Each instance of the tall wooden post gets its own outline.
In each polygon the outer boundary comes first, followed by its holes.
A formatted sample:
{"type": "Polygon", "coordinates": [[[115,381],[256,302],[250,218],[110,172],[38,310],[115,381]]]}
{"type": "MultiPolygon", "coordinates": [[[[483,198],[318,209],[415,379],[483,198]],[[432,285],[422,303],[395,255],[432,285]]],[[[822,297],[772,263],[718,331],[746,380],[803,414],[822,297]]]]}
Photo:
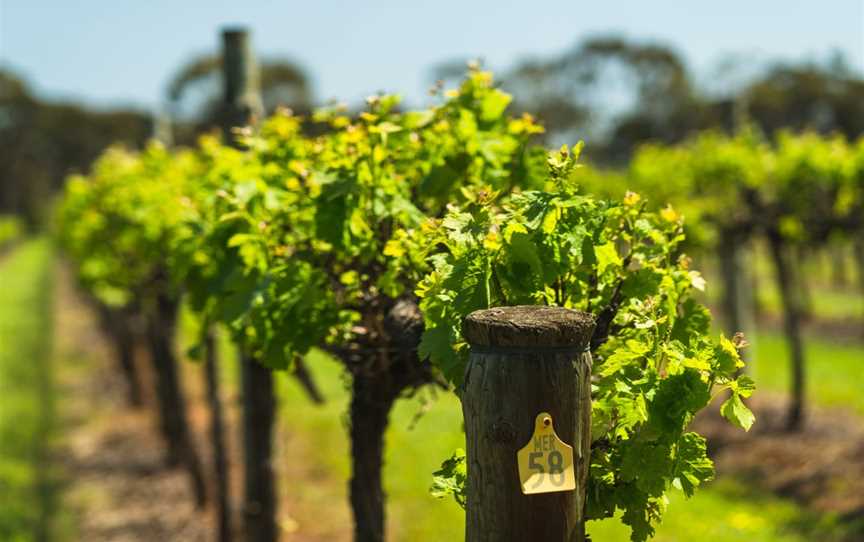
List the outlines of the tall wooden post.
{"type": "Polygon", "coordinates": [[[132,323],[135,317],[135,310],[129,307],[117,309],[108,306],[93,297],[92,304],[99,315],[101,327],[110,340],[114,349],[114,354],[125,380],[127,391],[127,401],[130,407],[137,408],[143,406],[143,397],[141,389],[141,382],[137,366],[135,362],[135,354],[136,338],[132,323]]]}
{"type": "Polygon", "coordinates": [[[174,143],[174,139],[172,121],[171,117],[168,112],[164,110],[156,111],[151,118],[152,127],[151,138],[160,142],[166,147],[171,147],[174,143]]]}
{"type": "MultiPolygon", "coordinates": [[[[272,438],[276,412],[273,376],[271,371],[246,352],[241,352],[240,360],[243,400],[243,459],[244,469],[243,523],[244,539],[248,542],[272,542],[278,539],[276,516],[277,507],[274,472],[272,466],[272,438]]],[[[263,110],[260,93],[260,76],[251,45],[249,32],[244,29],[225,29],[223,34],[224,114],[223,126],[225,140],[230,144],[237,144],[233,129],[252,125],[260,116],[263,110]]]]}
{"type": "Polygon", "coordinates": [[[752,306],[753,290],[750,280],[750,272],[746,264],[747,239],[739,227],[721,231],[718,247],[718,252],[723,288],[722,306],[725,318],[726,330],[730,337],[736,333],[743,332],[746,336],[751,349],[742,349],[738,352],[747,364],[748,370],[753,371],[753,361],[750,354],[755,341],[753,334],[755,327],[753,320],[754,307],[752,306]]]}
{"type": "MultiPolygon", "coordinates": [[[[858,277],[859,286],[862,297],[864,297],[864,231],[858,231],[859,236],[857,240],[854,241],[853,246],[855,260],[855,264],[858,277]]],[[[864,337],[864,330],[862,330],[862,337],[864,337]]]]}
{"type": "Polygon", "coordinates": [[[210,413],[210,423],[209,434],[213,450],[214,498],[217,509],[217,532],[216,541],[221,542],[230,542],[233,537],[230,500],[230,482],[229,461],[226,443],[225,426],[225,419],[221,396],[218,369],[218,343],[215,329],[211,328],[207,329],[204,341],[205,352],[204,367],[204,375],[206,387],[206,396],[210,413]]]}
{"type": "Polygon", "coordinates": [[[263,109],[260,87],[260,76],[258,66],[251,47],[250,34],[246,29],[231,28],[223,30],[223,59],[224,111],[223,128],[225,132],[225,140],[229,142],[233,141],[232,129],[251,125],[261,116],[263,109]]]}
{"type": "Polygon", "coordinates": [[[588,314],[558,307],[538,306],[519,306],[487,309],[470,314],[463,323],[463,334],[471,347],[462,400],[466,432],[468,469],[465,542],[492,542],[538,540],[546,542],[571,542],[584,540],[584,502],[589,461],[591,408],[590,387],[591,358],[588,346],[594,327],[594,318],[588,314]],[[535,419],[538,425],[552,426],[562,442],[572,448],[575,489],[535,494],[523,494],[524,477],[520,477],[517,453],[532,441],[535,431],[535,419]]]}
{"type": "Polygon", "coordinates": [[[188,412],[178,369],[178,361],[176,357],[176,338],[179,303],[176,297],[168,292],[167,280],[163,284],[155,289],[158,293],[148,300],[149,307],[145,308],[146,333],[155,380],[155,385],[158,397],[160,428],[168,446],[167,462],[169,466],[183,465],[188,472],[197,506],[201,509],[207,502],[206,485],[200,458],[195,447],[194,440],[188,418],[188,412]]]}

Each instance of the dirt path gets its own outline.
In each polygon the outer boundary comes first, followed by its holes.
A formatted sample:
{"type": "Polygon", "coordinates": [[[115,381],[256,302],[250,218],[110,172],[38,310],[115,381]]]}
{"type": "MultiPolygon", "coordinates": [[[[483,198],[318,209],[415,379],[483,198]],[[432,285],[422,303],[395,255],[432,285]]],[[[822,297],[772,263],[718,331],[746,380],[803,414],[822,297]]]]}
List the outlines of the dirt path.
{"type": "Polygon", "coordinates": [[[782,396],[761,391],[749,404],[756,414],[756,422],[750,432],[741,431],[722,420],[714,407],[697,419],[696,428],[708,437],[709,451],[714,459],[719,473],[735,475],[762,489],[793,499],[812,510],[828,514],[836,514],[841,521],[853,525],[854,531],[864,539],[864,431],[864,421],[850,412],[813,407],[808,411],[805,429],[799,432],[785,431],[785,402],[782,396]]]}
{"type": "Polygon", "coordinates": [[[110,361],[110,357],[92,314],[74,292],[67,274],[61,268],[56,274],[54,321],[59,426],[62,434],[58,458],[68,484],[64,493],[64,507],[74,510],[77,526],[77,539],[89,541],[206,541],[211,528],[208,515],[194,510],[186,479],[180,471],[170,471],[162,468],[161,443],[156,436],[154,422],[147,407],[134,411],[126,407],[123,383],[110,361]]]}
{"type": "MultiPolygon", "coordinates": [[[[62,499],[64,509],[71,511],[77,528],[75,539],[91,542],[112,541],[194,542],[215,540],[214,511],[195,511],[187,479],[182,470],[165,470],[162,463],[162,445],[157,432],[151,393],[142,409],[134,410],[126,406],[124,385],[92,312],[76,292],[67,271],[59,267],[55,274],[54,341],[58,414],[61,437],[55,457],[66,481],[62,499]]],[[[310,457],[309,445],[301,438],[278,430],[275,468],[279,478],[280,500],[279,523],[283,542],[347,541],[351,539],[351,523],[347,503],[330,500],[345,481],[313,464],[295,458],[310,457]]],[[[208,473],[212,462],[205,442],[208,418],[199,366],[184,362],[181,366],[189,405],[190,420],[208,473]]],[[[238,519],[242,479],[239,463],[239,398],[236,389],[224,385],[224,399],[228,421],[233,512],[238,519]]],[[[139,360],[139,369],[144,369],[144,388],[149,388],[145,360],[139,360]]]]}

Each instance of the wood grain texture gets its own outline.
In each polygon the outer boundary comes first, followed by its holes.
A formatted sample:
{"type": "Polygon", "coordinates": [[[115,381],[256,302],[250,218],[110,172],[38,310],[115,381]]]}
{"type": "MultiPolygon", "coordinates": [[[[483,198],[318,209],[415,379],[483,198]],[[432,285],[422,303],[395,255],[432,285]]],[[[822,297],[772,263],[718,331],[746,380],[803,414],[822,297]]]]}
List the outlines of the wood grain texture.
{"type": "Polygon", "coordinates": [[[224,29],[222,34],[223,46],[223,60],[224,108],[221,121],[224,131],[224,139],[230,144],[235,142],[234,129],[254,124],[263,114],[263,107],[260,88],[260,71],[252,48],[250,32],[241,28],[224,29]]]}
{"type": "Polygon", "coordinates": [[[473,346],[495,347],[499,350],[480,349],[470,355],[464,386],[463,411],[466,428],[468,470],[466,520],[466,542],[531,541],[570,542],[584,540],[583,509],[590,443],[590,353],[584,352],[593,331],[594,321],[591,315],[561,308],[521,306],[490,309],[473,313],[464,321],[463,333],[473,346]],[[574,447],[577,490],[524,496],[520,488],[516,453],[531,438],[536,415],[544,410],[552,415],[559,438],[574,447]],[[570,353],[544,351],[544,347],[573,347],[570,353]],[[525,348],[537,347],[533,353],[525,348]]]}

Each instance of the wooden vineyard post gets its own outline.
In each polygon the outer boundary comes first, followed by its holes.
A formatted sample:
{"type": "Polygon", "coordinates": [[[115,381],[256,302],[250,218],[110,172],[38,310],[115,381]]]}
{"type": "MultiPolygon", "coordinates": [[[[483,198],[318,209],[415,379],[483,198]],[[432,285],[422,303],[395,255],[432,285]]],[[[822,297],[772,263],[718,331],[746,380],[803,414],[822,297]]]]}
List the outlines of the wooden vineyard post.
{"type": "MultiPolygon", "coordinates": [[[[855,259],[855,264],[857,272],[860,291],[860,295],[864,296],[864,232],[861,232],[859,238],[854,241],[853,247],[855,259]]],[[[864,332],[862,332],[862,337],[864,337],[864,332]]]]}
{"type": "MultiPolygon", "coordinates": [[[[240,351],[243,420],[242,427],[244,487],[243,498],[243,535],[246,542],[272,542],[278,539],[276,519],[276,499],[275,478],[272,466],[273,432],[276,414],[273,376],[271,371],[246,352],[240,351]]],[[[231,28],[223,31],[223,57],[224,99],[223,130],[226,143],[238,145],[234,129],[252,125],[262,113],[259,73],[247,30],[231,28]]],[[[223,508],[221,523],[225,532],[230,532],[229,511],[223,508]]],[[[221,473],[226,494],[223,501],[227,507],[228,478],[226,472],[221,473]]],[[[218,389],[210,394],[218,398],[218,389]]]]}
{"type": "Polygon", "coordinates": [[[466,515],[466,542],[490,542],[540,540],[547,542],[571,542],[584,540],[584,504],[591,439],[590,434],[591,407],[590,386],[591,357],[588,349],[595,319],[589,314],[558,307],[540,306],[518,306],[487,309],[471,313],[463,322],[463,334],[471,347],[462,400],[466,434],[468,471],[466,515]],[[561,472],[562,461],[545,461],[541,451],[531,461],[536,471],[536,482],[523,483],[516,456],[523,448],[543,450],[544,440],[534,434],[545,424],[568,447],[572,447],[572,466],[576,489],[530,494],[522,493],[526,488],[540,486],[546,476],[555,483],[556,465],[561,472]]]}
{"type": "Polygon", "coordinates": [[[228,452],[226,442],[225,416],[221,396],[218,369],[218,352],[216,330],[210,326],[206,331],[204,341],[204,375],[206,387],[206,396],[210,414],[209,434],[213,453],[213,471],[215,484],[214,499],[217,510],[217,518],[216,541],[221,542],[229,542],[233,535],[230,499],[230,480],[228,452]]]}
{"type": "Polygon", "coordinates": [[[159,419],[160,429],[168,447],[167,462],[168,466],[184,465],[189,475],[196,504],[201,509],[207,502],[206,484],[200,458],[196,449],[192,432],[188,419],[188,411],[178,368],[178,361],[176,355],[176,338],[179,303],[175,297],[167,293],[166,283],[164,283],[156,289],[157,293],[150,301],[152,305],[146,312],[146,333],[155,380],[155,386],[158,397],[159,419]]]}
{"type": "Polygon", "coordinates": [[[263,107],[261,98],[259,69],[252,50],[249,31],[242,29],[232,28],[223,30],[223,59],[224,109],[223,127],[225,141],[230,143],[234,140],[233,129],[251,125],[262,115],[263,107]]]}
{"type": "MultiPolygon", "coordinates": [[[[754,342],[753,331],[755,326],[753,320],[753,290],[751,282],[751,274],[746,263],[747,257],[747,240],[746,231],[738,226],[720,231],[718,250],[723,294],[722,306],[726,324],[726,331],[730,337],[739,332],[743,332],[752,348],[754,342]]],[[[749,349],[741,348],[738,353],[745,362],[749,371],[753,371],[753,361],[749,349]]]]}

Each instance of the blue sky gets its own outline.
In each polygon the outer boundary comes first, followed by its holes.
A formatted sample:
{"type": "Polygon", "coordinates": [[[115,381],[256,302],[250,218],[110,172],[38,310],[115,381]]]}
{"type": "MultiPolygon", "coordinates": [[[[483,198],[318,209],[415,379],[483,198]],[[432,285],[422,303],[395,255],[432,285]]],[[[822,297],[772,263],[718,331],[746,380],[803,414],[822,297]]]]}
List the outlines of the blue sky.
{"type": "Polygon", "coordinates": [[[301,62],[313,75],[316,94],[320,99],[338,98],[351,101],[380,90],[401,92],[411,101],[421,100],[430,81],[429,66],[450,58],[482,57],[491,68],[504,68],[516,59],[559,52],[585,36],[615,31],[632,38],[661,40],[675,46],[703,79],[709,79],[712,68],[724,54],[734,53],[749,61],[825,59],[832,50],[842,51],[856,70],[864,72],[864,0],[731,0],[704,2],[678,0],[506,1],[465,0],[413,1],[319,0],[315,1],[125,0],[0,0],[0,62],[20,72],[43,96],[80,98],[96,106],[133,105],[152,107],[159,103],[171,73],[193,54],[213,51],[218,45],[217,29],[226,24],[246,24],[253,30],[256,49],[264,56],[288,56],[301,62]]]}

